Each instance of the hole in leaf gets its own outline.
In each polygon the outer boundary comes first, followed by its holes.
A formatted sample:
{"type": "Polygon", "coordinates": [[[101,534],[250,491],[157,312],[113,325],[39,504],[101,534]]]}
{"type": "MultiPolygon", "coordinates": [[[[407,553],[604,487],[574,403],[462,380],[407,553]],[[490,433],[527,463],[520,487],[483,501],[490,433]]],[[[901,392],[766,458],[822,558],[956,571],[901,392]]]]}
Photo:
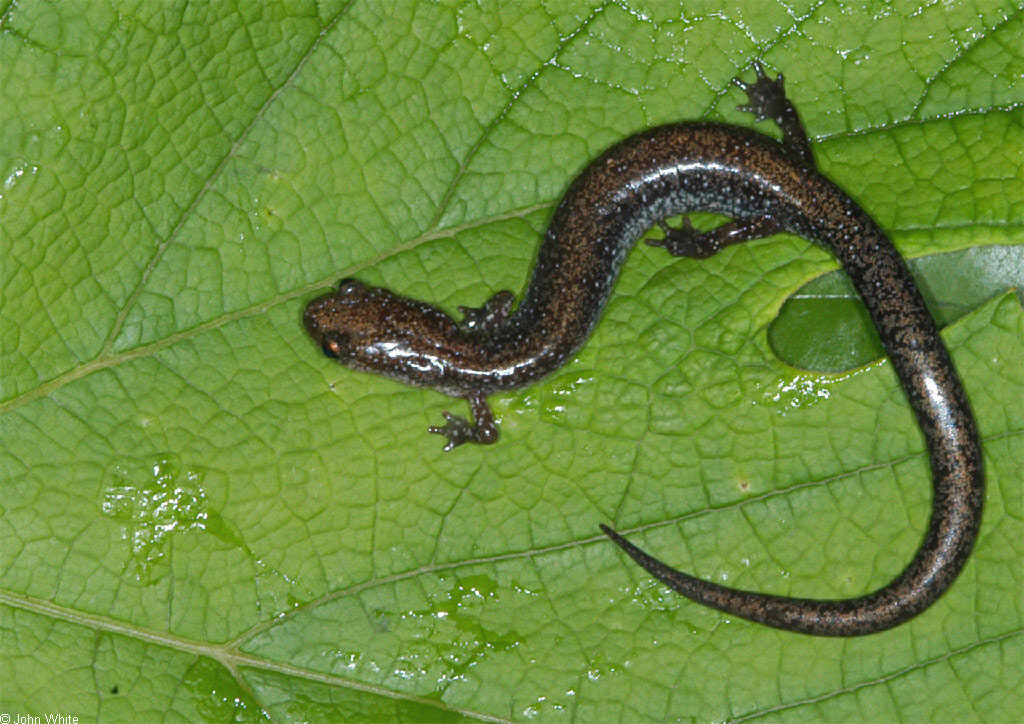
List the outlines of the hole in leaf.
{"type": "MultiPolygon", "coordinates": [[[[885,354],[873,324],[863,303],[844,272],[835,271],[814,279],[795,292],[784,304],[768,331],[769,344],[780,359],[797,368],[825,372],[841,372],[869,363],[885,354]]],[[[1024,245],[1003,246],[993,245],[919,257],[908,261],[908,265],[920,288],[928,307],[941,329],[1010,288],[1024,289],[1024,245]]]]}

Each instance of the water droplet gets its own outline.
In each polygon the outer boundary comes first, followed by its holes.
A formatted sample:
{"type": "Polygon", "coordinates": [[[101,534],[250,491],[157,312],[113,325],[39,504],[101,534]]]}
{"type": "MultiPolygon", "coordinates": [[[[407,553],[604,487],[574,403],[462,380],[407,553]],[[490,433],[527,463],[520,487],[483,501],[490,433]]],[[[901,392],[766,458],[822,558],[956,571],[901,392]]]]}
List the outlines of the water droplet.
{"type": "Polygon", "coordinates": [[[106,516],[122,522],[124,539],[129,542],[130,558],[126,566],[139,583],[149,584],[154,582],[154,568],[164,556],[167,542],[171,535],[182,535],[192,531],[205,529],[210,514],[207,498],[201,484],[202,474],[192,469],[182,470],[172,456],[164,456],[139,468],[128,465],[117,465],[111,471],[111,482],[105,490],[101,508],[106,516]]]}
{"type": "Polygon", "coordinates": [[[30,164],[26,162],[16,166],[4,181],[4,191],[7,192],[26,174],[33,175],[38,172],[39,168],[37,165],[30,164]]]}
{"type": "Polygon", "coordinates": [[[788,411],[804,408],[830,398],[835,385],[886,363],[884,358],[844,374],[810,373],[802,373],[779,379],[774,386],[768,385],[760,399],[752,399],[751,405],[769,405],[784,413],[788,411]]]}
{"type": "MultiPolygon", "coordinates": [[[[390,674],[401,679],[428,678],[434,682],[434,696],[441,696],[453,683],[465,680],[466,672],[491,654],[511,650],[519,645],[521,638],[516,631],[496,629],[481,607],[499,601],[501,590],[497,582],[486,575],[470,575],[453,578],[449,587],[430,597],[426,607],[395,612],[375,611],[376,620],[381,629],[399,635],[402,640],[420,643],[408,645],[396,658],[390,674]]],[[[441,577],[440,582],[444,585],[448,579],[441,577]]]]}

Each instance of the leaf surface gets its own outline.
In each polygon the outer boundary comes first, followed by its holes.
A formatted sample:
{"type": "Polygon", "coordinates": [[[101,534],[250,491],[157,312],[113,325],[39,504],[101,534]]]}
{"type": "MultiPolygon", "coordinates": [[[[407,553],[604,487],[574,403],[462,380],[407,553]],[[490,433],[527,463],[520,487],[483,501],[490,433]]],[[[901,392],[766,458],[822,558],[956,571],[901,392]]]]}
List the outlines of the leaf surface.
{"type": "Polygon", "coordinates": [[[601,323],[579,357],[542,383],[494,400],[502,442],[446,454],[426,429],[455,401],[329,364],[298,323],[304,303],[339,278],[349,275],[445,306],[477,305],[498,289],[522,290],[548,218],[571,178],[602,149],[637,130],[686,117],[752,125],[730,80],[757,58],[785,74],[822,169],[869,211],[908,258],[1021,243],[1021,7],[992,1],[855,6],[837,2],[550,3],[50,3],[27,0],[0,5],[0,171],[2,175],[2,454],[0,708],[12,714],[72,713],[83,719],[486,720],[1019,720],[1021,716],[1021,487],[1024,314],[1013,291],[996,289],[945,332],[982,430],[988,489],[978,548],[955,586],[925,614],[883,635],[829,641],[771,630],[695,606],[655,584],[597,532],[606,521],[667,562],[711,580],[784,595],[850,597],[886,583],[908,562],[926,526],[931,495],[925,444],[889,365],[882,360],[835,376],[790,368],[769,347],[767,330],[788,296],[837,265],[802,239],[784,236],[731,248],[706,261],[676,260],[643,245],[632,254],[601,323]]]}

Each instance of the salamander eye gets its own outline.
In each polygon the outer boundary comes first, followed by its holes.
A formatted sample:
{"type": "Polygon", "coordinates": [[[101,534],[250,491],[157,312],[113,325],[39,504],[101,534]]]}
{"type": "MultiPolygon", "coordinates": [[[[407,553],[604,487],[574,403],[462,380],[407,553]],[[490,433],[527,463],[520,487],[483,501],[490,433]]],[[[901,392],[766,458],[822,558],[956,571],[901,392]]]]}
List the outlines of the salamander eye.
{"type": "Polygon", "coordinates": [[[324,336],[322,343],[322,351],[328,358],[337,359],[343,356],[347,350],[348,342],[346,335],[338,333],[330,333],[324,336]]]}
{"type": "Polygon", "coordinates": [[[343,278],[338,283],[338,292],[342,295],[350,295],[358,293],[364,290],[365,288],[363,284],[357,280],[352,278],[343,278]]]}

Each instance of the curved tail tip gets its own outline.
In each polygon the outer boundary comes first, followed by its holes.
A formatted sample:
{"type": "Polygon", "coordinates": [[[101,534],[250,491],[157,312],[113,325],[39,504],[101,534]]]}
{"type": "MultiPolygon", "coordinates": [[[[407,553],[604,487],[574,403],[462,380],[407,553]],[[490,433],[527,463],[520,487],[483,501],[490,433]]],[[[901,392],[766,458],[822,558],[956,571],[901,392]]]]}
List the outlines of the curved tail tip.
{"type": "Polygon", "coordinates": [[[600,530],[614,542],[624,550],[631,555],[633,551],[640,551],[636,547],[610,527],[603,524],[599,524],[600,530]]]}

